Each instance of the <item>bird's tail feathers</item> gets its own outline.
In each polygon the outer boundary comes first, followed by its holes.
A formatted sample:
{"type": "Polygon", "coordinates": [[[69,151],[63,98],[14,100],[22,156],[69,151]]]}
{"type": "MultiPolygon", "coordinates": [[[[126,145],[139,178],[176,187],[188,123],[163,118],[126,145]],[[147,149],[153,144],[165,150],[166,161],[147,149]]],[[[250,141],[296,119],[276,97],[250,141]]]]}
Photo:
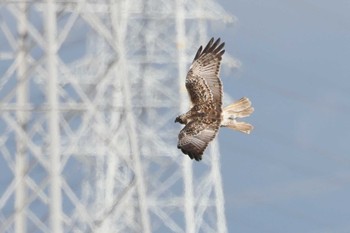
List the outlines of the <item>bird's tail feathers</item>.
{"type": "Polygon", "coordinates": [[[243,122],[239,122],[235,119],[240,118],[248,117],[251,113],[253,113],[254,109],[255,108],[251,107],[251,104],[250,100],[246,97],[244,97],[223,109],[223,120],[221,126],[223,127],[227,127],[245,133],[249,134],[252,131],[253,127],[251,124],[243,122]]]}

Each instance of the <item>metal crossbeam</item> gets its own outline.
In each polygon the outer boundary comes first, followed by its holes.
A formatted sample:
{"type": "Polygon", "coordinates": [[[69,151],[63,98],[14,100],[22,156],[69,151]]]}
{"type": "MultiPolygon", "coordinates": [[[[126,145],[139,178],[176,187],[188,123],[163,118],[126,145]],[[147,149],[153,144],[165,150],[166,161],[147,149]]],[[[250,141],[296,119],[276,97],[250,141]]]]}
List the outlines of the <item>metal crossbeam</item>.
{"type": "MultiPolygon", "coordinates": [[[[186,110],[188,101],[184,83],[187,68],[198,46],[207,41],[207,24],[211,21],[233,22],[234,18],[228,14],[214,1],[195,1],[178,0],[171,2],[163,0],[101,1],[86,0],[80,1],[67,0],[25,1],[10,1],[0,8],[0,68],[0,175],[6,182],[0,186],[0,232],[55,232],[227,232],[220,172],[219,151],[216,142],[209,148],[200,168],[180,152],[176,147],[177,134],[180,128],[173,123],[175,116],[186,110]]],[[[226,55],[230,66],[235,66],[235,60],[226,55]]]]}

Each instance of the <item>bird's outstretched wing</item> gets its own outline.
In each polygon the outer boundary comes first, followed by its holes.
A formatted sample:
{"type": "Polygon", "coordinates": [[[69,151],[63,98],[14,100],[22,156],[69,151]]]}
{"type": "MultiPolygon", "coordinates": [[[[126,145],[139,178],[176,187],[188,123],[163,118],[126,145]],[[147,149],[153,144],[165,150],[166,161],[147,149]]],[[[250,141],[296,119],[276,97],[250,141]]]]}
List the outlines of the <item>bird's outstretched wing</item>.
{"type": "Polygon", "coordinates": [[[188,113],[184,114],[183,118],[187,118],[182,122],[187,122],[186,126],[180,131],[178,138],[178,148],[181,149],[183,153],[189,155],[190,158],[198,161],[202,159],[203,152],[211,141],[215,138],[221,123],[222,103],[222,97],[223,93],[222,88],[222,84],[219,78],[220,63],[225,50],[223,50],[224,46],[224,42],[220,44],[220,39],[217,39],[214,43],[214,38],[212,38],[204,49],[200,47],[196,54],[186,78],[186,87],[193,105],[194,105],[188,113]]]}
{"type": "Polygon", "coordinates": [[[180,131],[178,139],[178,143],[177,147],[182,150],[183,153],[189,155],[190,158],[198,161],[202,159],[202,156],[204,151],[208,145],[210,141],[214,139],[218,131],[220,124],[208,124],[202,121],[193,121],[189,123],[180,131]]]}
{"type": "Polygon", "coordinates": [[[210,102],[212,102],[221,106],[222,104],[222,84],[219,78],[220,63],[225,50],[223,50],[225,43],[220,43],[220,38],[215,41],[213,37],[209,42],[203,50],[202,46],[198,49],[189,71],[186,78],[186,87],[191,99],[192,105],[198,105],[210,102]]]}

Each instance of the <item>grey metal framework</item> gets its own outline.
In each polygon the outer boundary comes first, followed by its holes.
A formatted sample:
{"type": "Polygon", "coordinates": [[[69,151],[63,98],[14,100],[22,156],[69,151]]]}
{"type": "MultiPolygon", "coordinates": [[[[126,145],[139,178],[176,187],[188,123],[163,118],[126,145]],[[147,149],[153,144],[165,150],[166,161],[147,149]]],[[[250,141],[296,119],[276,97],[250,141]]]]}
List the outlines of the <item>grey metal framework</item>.
{"type": "MultiPolygon", "coordinates": [[[[214,140],[201,163],[195,163],[185,156],[176,148],[177,136],[180,127],[174,124],[174,117],[187,109],[188,99],[184,84],[187,69],[199,44],[207,43],[207,24],[214,21],[222,23],[233,22],[234,18],[225,12],[215,1],[155,0],[96,1],[91,0],[61,1],[19,1],[8,1],[0,6],[0,223],[0,232],[44,232],[48,233],[75,232],[189,232],[227,232],[225,216],[218,147],[214,140]]],[[[225,59],[229,65],[236,65],[234,60],[227,55],[225,59]]]]}

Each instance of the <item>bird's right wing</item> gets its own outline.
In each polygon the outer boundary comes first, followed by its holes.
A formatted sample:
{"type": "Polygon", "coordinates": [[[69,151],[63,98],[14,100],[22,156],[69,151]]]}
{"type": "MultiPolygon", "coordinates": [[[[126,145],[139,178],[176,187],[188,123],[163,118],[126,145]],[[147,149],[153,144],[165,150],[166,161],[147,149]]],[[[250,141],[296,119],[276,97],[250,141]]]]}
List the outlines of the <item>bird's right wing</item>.
{"type": "Polygon", "coordinates": [[[178,143],[177,147],[182,150],[183,153],[189,155],[190,158],[198,161],[202,159],[202,156],[204,151],[208,145],[210,141],[214,139],[218,131],[219,125],[214,122],[211,124],[207,124],[203,122],[197,121],[193,121],[189,123],[180,131],[178,139],[178,143]]]}

